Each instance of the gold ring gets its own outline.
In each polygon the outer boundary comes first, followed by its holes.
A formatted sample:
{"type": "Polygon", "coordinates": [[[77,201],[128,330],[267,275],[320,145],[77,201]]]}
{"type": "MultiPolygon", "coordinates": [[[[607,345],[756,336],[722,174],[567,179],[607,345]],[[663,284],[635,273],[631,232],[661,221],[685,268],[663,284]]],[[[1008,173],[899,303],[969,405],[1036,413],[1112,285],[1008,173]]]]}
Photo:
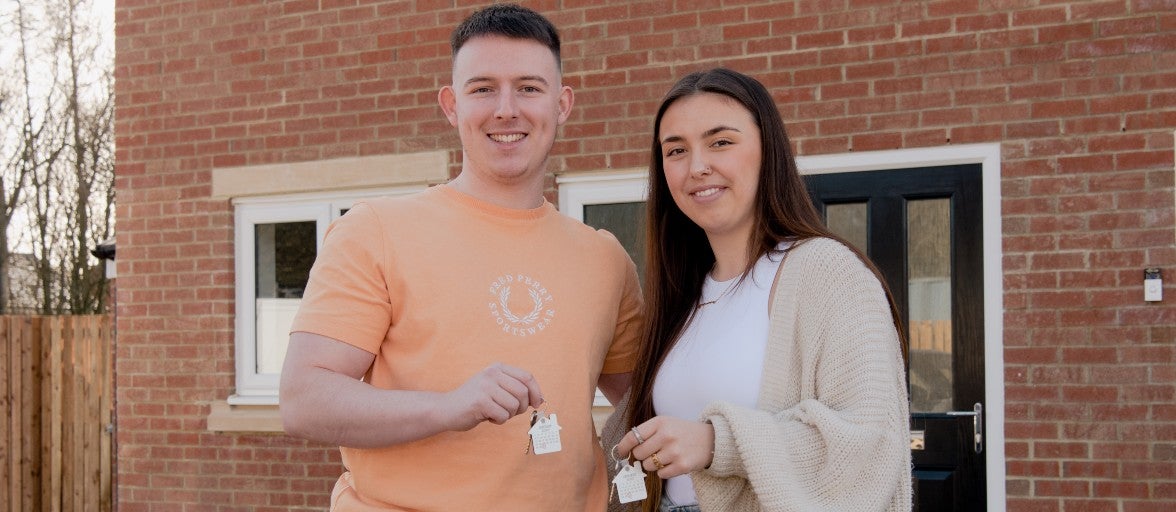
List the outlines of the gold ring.
{"type": "Polygon", "coordinates": [[[657,456],[656,452],[652,454],[651,453],[650,458],[653,462],[657,470],[660,470],[667,466],[661,463],[657,456]]]}
{"type": "Polygon", "coordinates": [[[638,444],[642,444],[645,441],[643,437],[636,426],[635,426],[631,428],[632,433],[633,432],[638,444]]]}

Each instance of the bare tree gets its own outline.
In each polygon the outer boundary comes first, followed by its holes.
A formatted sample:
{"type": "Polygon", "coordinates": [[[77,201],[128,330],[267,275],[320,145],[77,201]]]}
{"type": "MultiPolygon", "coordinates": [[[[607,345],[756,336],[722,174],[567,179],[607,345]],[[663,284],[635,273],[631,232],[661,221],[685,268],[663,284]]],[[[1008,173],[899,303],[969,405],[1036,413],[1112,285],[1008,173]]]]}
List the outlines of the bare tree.
{"type": "MultiPolygon", "coordinates": [[[[30,309],[34,307],[32,290],[19,290],[16,294],[11,288],[11,249],[18,240],[10,240],[8,232],[17,213],[27,206],[27,196],[34,183],[34,176],[53,164],[60,152],[59,146],[49,140],[52,135],[51,124],[47,117],[52,115],[53,90],[37,97],[32,62],[40,52],[35,43],[40,39],[36,19],[24,2],[16,2],[11,21],[11,38],[17,41],[17,64],[10,69],[10,100],[5,102],[13,104],[5,113],[10,115],[9,132],[5,134],[5,140],[10,143],[11,151],[5,160],[4,183],[5,212],[4,223],[4,249],[3,298],[6,312],[15,309],[30,309]],[[17,298],[17,304],[9,304],[9,298],[17,298]]],[[[18,233],[18,237],[26,235],[28,231],[18,233]]],[[[22,265],[20,270],[30,270],[22,265]]],[[[27,283],[27,279],[22,279],[22,284],[27,283]]]]}
{"type": "MultiPolygon", "coordinates": [[[[93,8],[89,0],[15,1],[14,25],[21,44],[16,58],[19,71],[16,94],[24,103],[15,118],[20,120],[19,136],[5,135],[17,142],[4,174],[20,177],[22,181],[4,187],[6,202],[19,210],[28,222],[17,243],[30,251],[35,275],[32,306],[41,314],[88,313],[105,310],[105,279],[89,250],[111,235],[113,227],[113,121],[112,62],[100,55],[105,35],[92,29],[85,21],[93,8]]],[[[5,240],[5,262],[11,262],[12,240],[5,240]]],[[[10,288],[0,296],[30,298],[28,293],[13,295],[10,288]]],[[[12,215],[2,220],[12,223],[12,215]]]]}
{"type": "MultiPolygon", "coordinates": [[[[15,165],[15,161],[5,161],[0,173],[0,225],[0,312],[8,311],[10,283],[10,264],[8,228],[12,224],[15,211],[21,199],[21,194],[27,181],[26,175],[23,171],[23,167],[15,165]]],[[[15,126],[15,103],[16,95],[12,91],[11,76],[0,76],[0,122],[5,126],[15,126]]],[[[5,138],[0,140],[0,155],[9,155],[11,147],[16,146],[7,139],[9,134],[5,133],[5,138]]]]}

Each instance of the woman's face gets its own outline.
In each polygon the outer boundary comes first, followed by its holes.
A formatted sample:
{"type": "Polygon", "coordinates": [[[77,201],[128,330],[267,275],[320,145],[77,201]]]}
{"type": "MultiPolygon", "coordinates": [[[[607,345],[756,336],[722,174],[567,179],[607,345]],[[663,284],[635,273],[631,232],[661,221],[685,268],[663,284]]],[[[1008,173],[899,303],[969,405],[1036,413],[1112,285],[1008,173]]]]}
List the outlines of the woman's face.
{"type": "Polygon", "coordinates": [[[728,96],[712,93],[698,93],[677,100],[667,108],[660,122],[659,131],[661,154],[666,181],[675,203],[690,219],[704,230],[713,245],[720,239],[746,244],[754,225],[756,195],[762,163],[761,135],[752,113],[728,96]]]}

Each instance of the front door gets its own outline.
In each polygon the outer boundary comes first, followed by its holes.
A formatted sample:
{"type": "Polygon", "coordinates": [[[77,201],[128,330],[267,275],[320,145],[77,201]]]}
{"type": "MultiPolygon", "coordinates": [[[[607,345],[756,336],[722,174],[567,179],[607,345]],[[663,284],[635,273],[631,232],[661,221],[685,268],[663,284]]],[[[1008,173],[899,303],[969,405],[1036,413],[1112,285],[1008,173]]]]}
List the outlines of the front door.
{"type": "Polygon", "coordinates": [[[866,252],[883,273],[908,328],[910,403],[916,511],[982,511],[986,509],[984,439],[984,323],[981,165],[974,164],[881,171],[810,175],[805,177],[813,199],[831,229],[866,252]]]}

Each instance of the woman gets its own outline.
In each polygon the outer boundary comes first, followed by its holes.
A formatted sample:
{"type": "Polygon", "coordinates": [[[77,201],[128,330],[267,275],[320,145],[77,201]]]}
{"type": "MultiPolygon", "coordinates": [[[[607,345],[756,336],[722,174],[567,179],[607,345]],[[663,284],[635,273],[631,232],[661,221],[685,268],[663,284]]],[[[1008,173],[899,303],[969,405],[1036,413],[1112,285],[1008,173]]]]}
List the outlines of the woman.
{"type": "Polygon", "coordinates": [[[651,491],[643,510],[683,511],[774,510],[786,511],[911,509],[910,459],[903,341],[896,307],[878,272],[865,257],[824,227],[799,176],[779,112],[767,90],[757,80],[727,69],[716,69],[687,75],[672,88],[658,110],[652,147],[648,209],[647,323],[643,350],[630,394],[606,427],[605,439],[620,439],[613,454],[641,460],[643,468],[661,478],[646,477],[651,491]]]}

